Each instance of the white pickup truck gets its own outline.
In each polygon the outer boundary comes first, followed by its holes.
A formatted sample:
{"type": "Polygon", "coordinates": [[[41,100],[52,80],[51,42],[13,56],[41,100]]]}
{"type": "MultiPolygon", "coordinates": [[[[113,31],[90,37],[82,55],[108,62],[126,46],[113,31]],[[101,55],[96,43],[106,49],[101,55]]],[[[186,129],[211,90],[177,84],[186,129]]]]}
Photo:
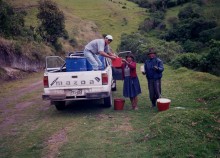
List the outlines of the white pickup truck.
{"type": "MultiPolygon", "coordinates": [[[[107,58],[104,58],[103,63],[103,69],[98,71],[67,71],[66,66],[66,61],[58,56],[47,56],[46,59],[46,66],[44,74],[44,92],[41,97],[45,100],[49,100],[55,105],[57,110],[61,110],[65,109],[66,101],[73,100],[84,100],[103,99],[105,107],[111,107],[113,102],[112,90],[116,90],[116,83],[112,75],[112,71],[111,60],[107,58]]],[[[74,52],[69,56],[82,56],[82,52],[74,52]]]]}

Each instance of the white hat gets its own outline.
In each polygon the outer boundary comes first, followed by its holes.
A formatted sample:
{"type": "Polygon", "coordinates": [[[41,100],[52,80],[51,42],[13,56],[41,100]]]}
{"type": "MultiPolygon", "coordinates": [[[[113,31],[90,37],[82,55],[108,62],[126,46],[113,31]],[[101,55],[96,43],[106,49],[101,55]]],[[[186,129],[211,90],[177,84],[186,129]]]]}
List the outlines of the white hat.
{"type": "Polygon", "coordinates": [[[110,35],[108,35],[104,38],[108,39],[113,40],[113,37],[110,35]]]}

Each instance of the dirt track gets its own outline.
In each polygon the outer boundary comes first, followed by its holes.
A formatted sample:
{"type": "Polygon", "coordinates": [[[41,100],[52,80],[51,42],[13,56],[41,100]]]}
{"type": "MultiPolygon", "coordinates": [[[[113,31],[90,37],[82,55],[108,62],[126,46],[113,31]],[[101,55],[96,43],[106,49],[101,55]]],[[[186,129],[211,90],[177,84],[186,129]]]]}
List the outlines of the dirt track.
{"type": "MultiPolygon", "coordinates": [[[[104,146],[96,142],[110,141],[110,139],[115,139],[115,136],[105,135],[109,132],[114,135],[117,134],[117,139],[121,138],[121,135],[129,136],[134,130],[130,123],[130,118],[127,112],[114,112],[113,107],[109,108],[103,108],[102,102],[98,101],[89,101],[67,102],[67,109],[63,111],[57,111],[54,105],[50,105],[50,101],[43,101],[41,95],[42,97],[43,90],[42,73],[34,76],[30,76],[24,79],[25,80],[14,81],[0,85],[0,157],[8,158],[15,157],[32,157],[53,158],[67,154],[65,152],[71,152],[66,155],[70,155],[78,154],[78,151],[91,150],[97,153],[97,149],[100,150],[98,154],[103,154],[102,152],[106,150],[104,146]],[[84,146],[84,143],[91,143],[91,146],[84,146]],[[95,138],[90,136],[95,134],[95,138]],[[76,153],[71,151],[76,149],[76,153]],[[105,139],[101,135],[103,135],[105,139]]],[[[124,110],[130,111],[130,106],[126,106],[124,110]]]]}
{"type": "MultiPolygon", "coordinates": [[[[32,120],[43,111],[48,110],[51,106],[48,101],[42,101],[41,95],[43,87],[42,82],[41,80],[34,80],[32,81],[35,81],[30,84],[26,84],[19,88],[12,88],[13,90],[6,94],[0,98],[0,133],[1,141],[5,137],[18,136],[19,134],[18,126],[20,125],[27,120],[32,120]],[[34,108],[36,110],[34,115],[29,113],[28,115],[27,111],[29,111],[34,108]],[[41,104],[36,107],[36,103],[40,103],[41,104]]],[[[46,140],[45,139],[44,145],[45,143],[45,151],[42,157],[44,157],[51,158],[56,156],[58,152],[59,147],[67,140],[65,129],[63,129],[59,131],[55,131],[53,135],[46,140]]],[[[31,128],[31,130],[33,130],[37,128],[34,124],[31,128]]],[[[14,82],[23,82],[21,81],[12,81],[11,83],[13,87],[14,82]]],[[[0,152],[0,157],[4,157],[4,154],[0,152]]],[[[41,75],[40,78],[41,79],[41,75]]]]}

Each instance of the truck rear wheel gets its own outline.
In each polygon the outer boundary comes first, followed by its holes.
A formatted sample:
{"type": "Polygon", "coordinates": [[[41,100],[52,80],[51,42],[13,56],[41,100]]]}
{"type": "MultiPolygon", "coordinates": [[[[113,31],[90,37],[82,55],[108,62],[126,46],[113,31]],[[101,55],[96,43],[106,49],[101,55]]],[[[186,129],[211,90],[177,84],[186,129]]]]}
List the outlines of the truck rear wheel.
{"type": "Polygon", "coordinates": [[[65,101],[54,101],[54,106],[55,104],[56,109],[60,111],[65,109],[65,101]]]}
{"type": "Polygon", "coordinates": [[[105,98],[104,99],[104,107],[111,107],[113,103],[112,98],[113,100],[112,92],[109,97],[105,98]]]}

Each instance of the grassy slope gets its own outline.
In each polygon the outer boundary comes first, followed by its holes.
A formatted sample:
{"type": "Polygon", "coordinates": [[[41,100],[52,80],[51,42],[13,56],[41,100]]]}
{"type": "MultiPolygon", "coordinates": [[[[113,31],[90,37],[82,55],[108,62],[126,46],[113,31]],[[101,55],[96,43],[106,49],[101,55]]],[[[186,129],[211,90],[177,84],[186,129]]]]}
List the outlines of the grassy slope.
{"type": "MultiPolygon", "coordinates": [[[[125,0],[114,0],[114,2],[107,0],[97,0],[93,1],[89,0],[71,0],[65,1],[59,0],[55,0],[59,7],[64,13],[66,20],[66,27],[71,37],[78,39],[80,46],[86,44],[90,40],[96,38],[101,37],[101,34],[105,33],[112,34],[114,38],[114,42],[111,44],[113,49],[115,50],[120,42],[121,33],[130,33],[136,31],[138,27],[138,25],[144,18],[145,13],[144,9],[138,8],[136,4],[129,2],[125,0]],[[121,8],[125,5],[125,9],[121,8]]],[[[35,7],[27,9],[28,14],[26,18],[26,25],[36,26],[38,22],[36,19],[37,9],[35,7]]],[[[13,5],[17,7],[26,6],[32,6],[37,4],[37,0],[29,1],[24,1],[18,0],[15,2],[11,1],[13,5]]]]}
{"type": "Polygon", "coordinates": [[[204,15],[210,19],[216,20],[218,24],[219,27],[220,25],[220,11],[219,9],[220,5],[220,1],[216,0],[212,0],[214,1],[207,1],[207,4],[204,8],[204,15]]]}
{"type": "Polygon", "coordinates": [[[125,0],[115,0],[114,3],[110,1],[104,0],[100,0],[92,1],[88,0],[80,1],[82,0],[66,1],[61,1],[57,0],[55,1],[65,8],[68,8],[68,13],[79,16],[81,19],[86,20],[93,21],[98,26],[98,30],[101,34],[103,33],[112,34],[115,40],[112,44],[112,46],[115,50],[120,41],[121,32],[122,33],[129,33],[137,30],[138,26],[139,23],[143,20],[144,16],[144,9],[138,8],[135,4],[128,2],[125,0]],[[126,9],[121,8],[125,5],[126,9]]]}
{"type": "MultiPolygon", "coordinates": [[[[163,86],[162,85],[163,96],[170,98],[172,102],[169,110],[162,112],[150,109],[150,103],[148,96],[146,78],[138,70],[138,74],[142,89],[142,93],[139,97],[139,111],[134,111],[130,110],[131,107],[128,98],[123,111],[114,111],[113,107],[109,109],[102,109],[97,102],[77,103],[67,103],[71,106],[63,112],[56,111],[54,106],[50,106],[48,102],[42,102],[41,98],[35,96],[40,96],[42,91],[40,87],[36,90],[19,98],[15,101],[11,101],[7,106],[7,113],[11,112],[7,118],[13,117],[17,118],[15,123],[5,127],[1,132],[0,143],[0,157],[39,157],[47,155],[54,149],[58,157],[87,157],[91,158],[102,157],[109,157],[113,158],[122,157],[203,157],[219,157],[220,147],[219,140],[220,132],[219,128],[220,112],[219,106],[220,98],[218,94],[220,93],[220,78],[208,74],[195,72],[182,68],[177,70],[173,70],[169,67],[165,66],[164,76],[162,80],[163,86]],[[15,111],[23,102],[27,102],[32,105],[25,108],[21,111],[15,111]],[[63,141],[63,137],[67,137],[67,141],[58,150],[55,145],[63,141]],[[59,131],[63,131],[66,135],[61,135],[55,141],[53,138],[56,133],[63,133],[59,131]],[[181,107],[185,109],[177,109],[174,107],[181,107]]],[[[41,80],[42,73],[25,79],[7,83],[2,85],[0,89],[5,91],[0,91],[1,98],[10,95],[10,91],[15,92],[17,88],[22,87],[36,80],[41,80]]],[[[122,81],[117,81],[117,91],[113,93],[115,98],[122,97],[122,81]]],[[[0,113],[0,121],[4,121],[4,113],[0,113]]]]}

